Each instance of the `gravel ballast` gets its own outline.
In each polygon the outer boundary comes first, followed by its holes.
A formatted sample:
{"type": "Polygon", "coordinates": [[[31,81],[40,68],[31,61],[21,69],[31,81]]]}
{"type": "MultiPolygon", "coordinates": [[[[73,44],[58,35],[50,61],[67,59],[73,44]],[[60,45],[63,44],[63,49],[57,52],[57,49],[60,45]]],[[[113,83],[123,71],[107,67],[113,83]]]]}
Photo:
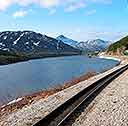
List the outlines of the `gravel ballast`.
{"type": "Polygon", "coordinates": [[[128,70],[126,71],[112,82],[94,99],[91,103],[81,114],[72,125],[73,126],[128,126],[128,70]]]}

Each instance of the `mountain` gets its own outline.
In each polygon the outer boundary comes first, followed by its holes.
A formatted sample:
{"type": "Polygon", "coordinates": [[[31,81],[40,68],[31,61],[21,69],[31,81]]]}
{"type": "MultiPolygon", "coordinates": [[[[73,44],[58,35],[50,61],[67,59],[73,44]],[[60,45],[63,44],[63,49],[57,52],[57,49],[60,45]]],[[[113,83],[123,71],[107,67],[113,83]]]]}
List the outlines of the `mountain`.
{"type": "Polygon", "coordinates": [[[78,42],[66,37],[62,35],[59,36],[55,39],[62,41],[63,43],[64,41],[64,43],[76,48],[76,46],[78,43],[78,42]]]}
{"type": "Polygon", "coordinates": [[[89,51],[101,51],[106,49],[111,43],[109,41],[105,41],[100,39],[93,40],[89,40],[84,42],[78,42],[69,38],[66,37],[62,35],[61,35],[56,38],[56,39],[61,41],[73,47],[81,50],[84,51],[88,52],[89,51]]]}
{"type": "Polygon", "coordinates": [[[80,54],[80,50],[73,48],[73,47],[55,39],[42,34],[31,31],[6,31],[4,32],[0,32],[0,56],[10,55],[12,56],[12,55],[24,56],[30,59],[33,58],[41,58],[43,57],[54,56],[69,55],[80,54]]]}
{"type": "MultiPolygon", "coordinates": [[[[110,54],[122,55],[128,52],[127,49],[128,51],[128,36],[125,37],[116,42],[112,44],[108,47],[107,53],[110,54]]],[[[128,54],[127,53],[127,55],[128,55],[128,54]]]]}
{"type": "Polygon", "coordinates": [[[75,49],[72,47],[66,44],[65,44],[61,41],[59,41],[55,39],[42,34],[31,31],[19,31],[15,32],[11,31],[7,31],[5,32],[1,32],[0,35],[0,50],[9,51],[24,53],[28,54],[31,53],[37,53],[39,52],[50,53],[54,52],[53,53],[75,52],[79,52],[79,50],[75,49]]]}
{"type": "Polygon", "coordinates": [[[110,44],[110,42],[109,41],[105,41],[100,39],[95,39],[97,40],[90,40],[83,42],[78,42],[80,43],[76,45],[77,49],[80,49],[86,51],[102,51],[106,49],[110,44]]]}

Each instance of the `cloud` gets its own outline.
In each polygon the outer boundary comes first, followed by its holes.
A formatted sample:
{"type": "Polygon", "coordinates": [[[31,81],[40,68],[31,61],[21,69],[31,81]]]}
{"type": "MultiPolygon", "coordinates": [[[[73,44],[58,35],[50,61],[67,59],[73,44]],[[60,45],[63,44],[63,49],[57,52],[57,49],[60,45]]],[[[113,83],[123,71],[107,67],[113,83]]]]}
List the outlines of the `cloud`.
{"type": "Polygon", "coordinates": [[[42,7],[47,8],[58,6],[60,4],[60,0],[37,0],[37,3],[41,5],[42,7]]]}
{"type": "Polygon", "coordinates": [[[112,0],[87,0],[88,2],[95,3],[107,4],[111,4],[112,2],[112,0]]]}
{"type": "Polygon", "coordinates": [[[83,2],[75,2],[77,3],[73,3],[66,8],[65,7],[65,12],[71,12],[81,8],[85,7],[85,3],[83,2]]]}
{"type": "Polygon", "coordinates": [[[49,11],[49,15],[52,15],[56,13],[56,9],[52,9],[49,11]]]}
{"type": "Polygon", "coordinates": [[[2,11],[6,9],[13,4],[17,4],[21,6],[27,6],[31,4],[37,4],[44,8],[48,8],[56,6],[60,4],[61,2],[61,0],[0,0],[0,10],[2,11]]]}
{"type": "Polygon", "coordinates": [[[0,0],[0,10],[2,11],[6,9],[8,7],[13,3],[13,0],[0,0]]]}
{"type": "Polygon", "coordinates": [[[19,17],[23,17],[27,15],[29,13],[26,11],[20,10],[15,12],[14,12],[12,16],[15,18],[19,17]]]}
{"type": "Polygon", "coordinates": [[[16,4],[20,6],[28,6],[32,4],[35,4],[43,8],[45,8],[49,9],[57,7],[62,6],[64,7],[66,12],[71,12],[78,9],[85,7],[85,5],[88,5],[90,3],[97,3],[108,4],[112,3],[112,0],[78,0],[80,1],[76,0],[0,0],[0,11],[6,10],[8,7],[14,4],[16,4]]]}
{"type": "Polygon", "coordinates": [[[88,10],[90,11],[85,12],[85,15],[89,16],[95,14],[96,12],[96,10],[94,9],[92,10],[88,10]]]}
{"type": "Polygon", "coordinates": [[[21,6],[27,6],[31,4],[36,3],[37,0],[12,0],[13,2],[21,6]]]}

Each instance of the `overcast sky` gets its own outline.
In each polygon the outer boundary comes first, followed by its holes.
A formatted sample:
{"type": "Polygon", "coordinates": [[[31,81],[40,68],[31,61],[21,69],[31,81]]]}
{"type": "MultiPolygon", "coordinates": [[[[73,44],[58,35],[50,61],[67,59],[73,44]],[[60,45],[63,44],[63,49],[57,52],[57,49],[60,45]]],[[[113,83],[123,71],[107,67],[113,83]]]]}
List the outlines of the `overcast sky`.
{"type": "Polygon", "coordinates": [[[80,41],[84,41],[88,39],[93,39],[100,38],[106,40],[113,40],[113,41],[117,40],[123,36],[127,35],[128,29],[128,7],[127,0],[0,0],[0,31],[15,30],[31,30],[45,34],[49,36],[55,37],[61,34],[62,34],[73,39],[79,40],[80,41]]]}

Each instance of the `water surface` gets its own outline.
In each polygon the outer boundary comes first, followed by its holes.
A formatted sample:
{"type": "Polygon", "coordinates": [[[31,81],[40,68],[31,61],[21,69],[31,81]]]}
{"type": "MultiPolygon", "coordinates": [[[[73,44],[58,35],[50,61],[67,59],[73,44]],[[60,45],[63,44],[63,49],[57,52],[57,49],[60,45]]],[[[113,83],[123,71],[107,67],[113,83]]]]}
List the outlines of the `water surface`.
{"type": "Polygon", "coordinates": [[[13,64],[10,65],[0,66],[0,103],[5,103],[18,97],[38,91],[42,89],[48,88],[49,86],[53,86],[57,84],[61,84],[90,71],[94,71],[98,73],[102,72],[113,67],[117,64],[118,64],[118,61],[96,58],[90,58],[83,56],[69,56],[67,57],[45,58],[46,59],[30,60],[30,61],[13,64]]]}

